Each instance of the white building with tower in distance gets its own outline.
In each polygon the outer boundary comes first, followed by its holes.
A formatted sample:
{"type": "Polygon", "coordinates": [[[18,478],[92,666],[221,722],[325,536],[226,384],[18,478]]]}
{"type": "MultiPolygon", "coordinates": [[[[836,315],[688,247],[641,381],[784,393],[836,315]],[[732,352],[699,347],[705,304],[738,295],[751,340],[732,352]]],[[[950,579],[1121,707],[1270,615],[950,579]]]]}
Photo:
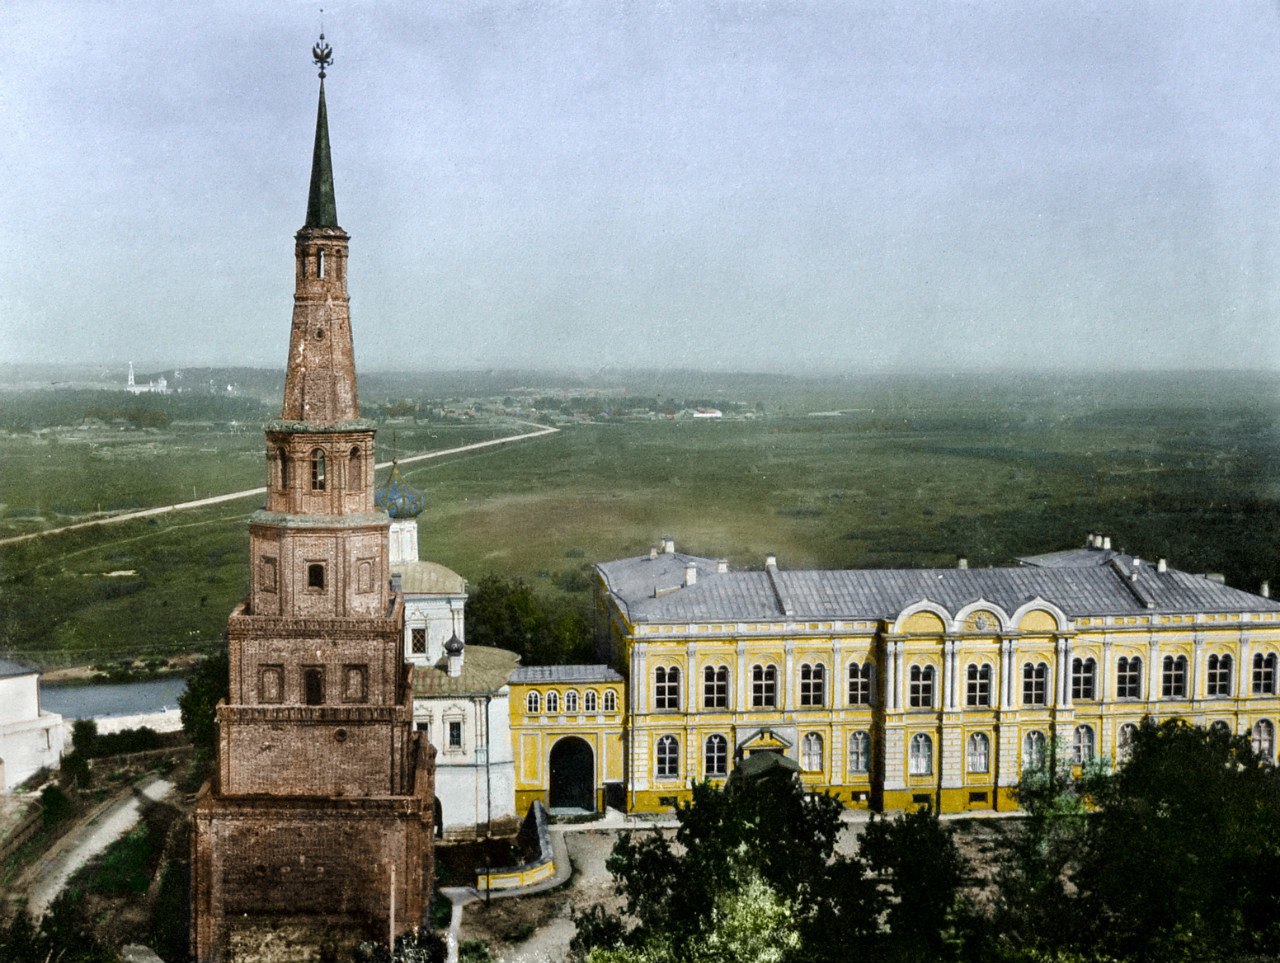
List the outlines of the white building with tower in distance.
{"type": "Polygon", "coordinates": [[[129,362],[127,381],[125,390],[134,395],[145,394],[154,394],[167,395],[171,393],[167,380],[162,375],[158,380],[144,384],[136,382],[133,362],[129,362]]]}
{"type": "Polygon", "coordinates": [[[59,763],[64,744],[63,721],[61,715],[41,710],[39,674],[35,670],[0,658],[0,792],[8,792],[44,767],[56,767],[59,763]]]}
{"type": "Polygon", "coordinates": [[[511,831],[516,828],[514,769],[511,735],[508,680],[520,661],[515,653],[491,647],[466,646],[464,622],[467,587],[464,579],[446,566],[419,558],[418,519],[425,507],[424,495],[406,482],[396,464],[377,491],[374,502],[390,516],[391,576],[405,600],[404,653],[412,673],[415,727],[436,747],[436,831],[446,838],[463,839],[511,831]]]}

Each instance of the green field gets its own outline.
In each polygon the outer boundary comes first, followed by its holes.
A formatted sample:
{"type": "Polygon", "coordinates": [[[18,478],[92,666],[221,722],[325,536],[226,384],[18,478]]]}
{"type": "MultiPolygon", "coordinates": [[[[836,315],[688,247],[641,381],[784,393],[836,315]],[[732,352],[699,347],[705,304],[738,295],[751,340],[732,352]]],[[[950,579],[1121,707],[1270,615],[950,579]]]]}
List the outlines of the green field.
{"type": "MultiPolygon", "coordinates": [[[[429,497],[419,528],[422,553],[474,580],[489,572],[523,576],[541,589],[587,600],[580,575],[590,563],[642,552],[666,533],[683,550],[727,559],[736,567],[759,567],[766,552],[776,552],[783,567],[949,566],[962,554],[974,565],[1007,564],[1016,556],[1080,545],[1089,529],[1110,532],[1118,547],[1192,571],[1223,572],[1229,583],[1254,590],[1264,577],[1280,586],[1280,378],[1150,376],[1024,381],[973,379],[715,380],[705,391],[762,406],[763,418],[739,421],[603,421],[565,425],[558,434],[511,446],[407,466],[404,474],[429,497]]],[[[6,652],[46,664],[177,653],[217,645],[229,610],[245,591],[248,501],[0,547],[2,647],[6,652]]],[[[144,506],[262,484],[260,434],[210,425],[203,431],[121,432],[118,443],[93,446],[14,431],[0,443],[6,532],[49,526],[102,509],[144,506]]],[[[393,426],[402,452],[444,448],[523,429],[496,421],[483,425],[385,425],[378,437],[385,458],[393,426]]]]}

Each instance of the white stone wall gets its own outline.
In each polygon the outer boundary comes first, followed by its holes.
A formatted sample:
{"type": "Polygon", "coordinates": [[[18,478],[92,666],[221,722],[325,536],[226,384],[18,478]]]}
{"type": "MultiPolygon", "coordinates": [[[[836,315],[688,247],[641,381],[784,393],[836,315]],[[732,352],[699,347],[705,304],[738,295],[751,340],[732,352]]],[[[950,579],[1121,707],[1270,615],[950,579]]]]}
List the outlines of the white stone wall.
{"type": "Polygon", "coordinates": [[[32,720],[39,716],[38,676],[33,673],[29,675],[12,676],[0,679],[0,726],[32,720]]]}
{"type": "Polygon", "coordinates": [[[410,663],[433,665],[444,656],[443,645],[455,631],[459,639],[465,643],[464,616],[465,596],[437,596],[405,595],[405,626],[404,647],[405,657],[410,663]],[[414,653],[412,647],[412,629],[427,628],[426,654],[414,653]]]}
{"type": "Polygon", "coordinates": [[[60,760],[65,740],[61,715],[42,711],[37,718],[0,725],[0,792],[7,792],[43,767],[56,768],[60,760]]]}
{"type": "Polygon", "coordinates": [[[515,785],[508,688],[504,687],[491,695],[448,696],[414,699],[414,725],[425,728],[432,744],[437,750],[436,767],[436,793],[441,805],[444,835],[473,835],[477,826],[515,817],[515,785]],[[448,725],[450,721],[462,723],[462,745],[457,749],[448,747],[448,725]]]}

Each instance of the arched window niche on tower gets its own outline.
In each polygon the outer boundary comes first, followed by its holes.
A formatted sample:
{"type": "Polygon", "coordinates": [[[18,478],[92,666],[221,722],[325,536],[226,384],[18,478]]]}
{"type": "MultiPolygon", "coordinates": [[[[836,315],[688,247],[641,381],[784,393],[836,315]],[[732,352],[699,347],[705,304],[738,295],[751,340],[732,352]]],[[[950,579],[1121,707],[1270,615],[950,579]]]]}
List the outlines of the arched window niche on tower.
{"type": "Polygon", "coordinates": [[[311,491],[324,491],[326,487],[326,461],[324,451],[318,448],[311,452],[311,491]]]}
{"type": "Polygon", "coordinates": [[[316,252],[316,277],[323,280],[326,276],[326,267],[325,250],[319,247],[316,252]]]}
{"type": "Polygon", "coordinates": [[[288,454],[284,447],[277,447],[276,455],[278,466],[278,472],[277,476],[279,489],[283,491],[288,489],[290,482],[290,462],[288,454]]]}
{"type": "Polygon", "coordinates": [[[360,448],[354,446],[349,450],[347,472],[347,491],[359,491],[362,487],[362,458],[360,448]]]}

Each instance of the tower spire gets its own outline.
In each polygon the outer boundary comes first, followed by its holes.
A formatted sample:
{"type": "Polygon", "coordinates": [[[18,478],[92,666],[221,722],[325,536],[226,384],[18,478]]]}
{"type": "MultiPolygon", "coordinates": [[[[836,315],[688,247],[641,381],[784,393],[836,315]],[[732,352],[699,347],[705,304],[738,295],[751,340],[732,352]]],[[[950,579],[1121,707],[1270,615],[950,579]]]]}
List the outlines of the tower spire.
{"type": "Polygon", "coordinates": [[[332,49],[321,32],[318,43],[313,46],[313,58],[319,69],[320,85],[317,118],[306,223],[306,228],[325,227],[338,227],[334,189],[324,85],[327,67],[333,63],[332,49]]]}

